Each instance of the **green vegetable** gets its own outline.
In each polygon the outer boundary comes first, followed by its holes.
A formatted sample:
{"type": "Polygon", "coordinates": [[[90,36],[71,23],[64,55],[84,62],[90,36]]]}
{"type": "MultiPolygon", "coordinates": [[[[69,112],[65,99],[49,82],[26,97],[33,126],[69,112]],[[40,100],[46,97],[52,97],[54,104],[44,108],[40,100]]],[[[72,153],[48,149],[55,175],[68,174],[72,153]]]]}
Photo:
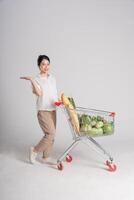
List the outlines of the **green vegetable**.
{"type": "Polygon", "coordinates": [[[96,120],[92,120],[91,123],[92,126],[95,126],[97,122],[96,120]]]}
{"type": "Polygon", "coordinates": [[[93,120],[97,121],[97,117],[96,116],[92,116],[92,120],[95,121],[93,120]]]}
{"type": "Polygon", "coordinates": [[[103,135],[103,128],[98,128],[97,136],[98,135],[103,135]]]}
{"type": "Polygon", "coordinates": [[[104,118],[100,116],[97,116],[97,121],[103,121],[104,118]]]}
{"type": "Polygon", "coordinates": [[[78,114],[78,116],[80,127],[80,131],[86,133],[84,134],[88,134],[90,136],[99,136],[113,133],[114,129],[114,123],[113,121],[111,122],[107,122],[109,121],[104,118],[98,115],[99,116],[91,116],[87,114],[81,114],[83,115],[78,114]]]}
{"type": "Polygon", "coordinates": [[[89,132],[89,134],[93,135],[97,135],[98,129],[96,128],[92,128],[89,132]]]}
{"type": "Polygon", "coordinates": [[[98,121],[95,126],[97,127],[95,128],[100,128],[104,126],[102,125],[104,125],[102,121],[98,121]]]}
{"type": "Polygon", "coordinates": [[[74,109],[76,109],[76,106],[73,98],[69,97],[68,98],[74,109]]]}
{"type": "Polygon", "coordinates": [[[85,114],[84,113],[81,117],[81,121],[82,125],[90,124],[91,120],[91,117],[85,114]]]}
{"type": "Polygon", "coordinates": [[[91,130],[92,129],[91,125],[87,124],[86,125],[82,125],[80,129],[81,132],[87,132],[91,130]]]}
{"type": "Polygon", "coordinates": [[[107,120],[103,119],[103,123],[106,124],[108,123],[107,120]]]}
{"type": "Polygon", "coordinates": [[[106,123],[108,124],[104,124],[103,129],[104,134],[108,134],[113,132],[114,128],[113,130],[113,127],[111,123],[106,123]]]}
{"type": "Polygon", "coordinates": [[[89,132],[88,130],[88,134],[92,136],[98,136],[103,135],[103,129],[101,128],[92,128],[89,132]]]}

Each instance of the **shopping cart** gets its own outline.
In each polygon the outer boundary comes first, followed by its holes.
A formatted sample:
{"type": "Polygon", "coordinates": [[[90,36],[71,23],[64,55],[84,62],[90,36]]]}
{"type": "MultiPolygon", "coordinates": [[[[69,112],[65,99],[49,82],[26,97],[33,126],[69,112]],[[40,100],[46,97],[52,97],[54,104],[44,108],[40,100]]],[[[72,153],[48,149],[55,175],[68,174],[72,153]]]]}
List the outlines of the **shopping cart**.
{"type": "Polygon", "coordinates": [[[60,102],[55,102],[55,105],[62,109],[67,118],[73,138],[73,142],[72,143],[60,156],[57,161],[57,166],[58,170],[63,170],[63,162],[61,162],[65,159],[68,163],[72,161],[72,156],[69,154],[71,150],[79,144],[79,142],[82,142],[90,147],[92,147],[91,143],[92,145],[93,143],[94,148],[100,155],[104,157],[109,157],[106,160],[105,164],[108,170],[112,172],[116,171],[117,167],[113,162],[113,157],[94,139],[95,137],[111,135],[114,133],[115,127],[114,129],[115,123],[115,112],[111,112],[102,110],[93,109],[80,107],[76,107],[72,109],[71,109],[67,106],[64,105],[63,102],[59,101],[60,102]],[[73,114],[75,114],[75,117],[78,117],[79,125],[75,126],[77,121],[74,122],[73,118],[73,114]],[[83,125],[85,121],[87,123],[84,127],[83,125]]]}

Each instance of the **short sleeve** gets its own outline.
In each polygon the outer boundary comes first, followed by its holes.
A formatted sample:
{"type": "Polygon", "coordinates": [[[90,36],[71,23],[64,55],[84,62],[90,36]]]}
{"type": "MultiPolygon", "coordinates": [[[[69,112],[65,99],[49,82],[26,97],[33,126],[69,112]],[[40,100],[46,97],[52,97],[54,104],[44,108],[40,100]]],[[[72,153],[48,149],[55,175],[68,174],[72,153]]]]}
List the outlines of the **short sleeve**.
{"type": "Polygon", "coordinates": [[[41,89],[41,87],[39,83],[37,78],[35,77],[34,79],[36,82],[39,89],[41,89]]]}
{"type": "MultiPolygon", "coordinates": [[[[40,86],[37,82],[37,86],[40,90],[42,88],[40,86]]],[[[30,86],[31,84],[31,88],[33,91],[33,86],[31,82],[30,86]]]]}
{"type": "MultiPolygon", "coordinates": [[[[30,84],[31,86],[31,88],[34,95],[36,96],[36,94],[32,83],[30,84]]],[[[38,88],[41,89],[41,87],[36,79],[34,78],[35,81],[38,88]]]]}

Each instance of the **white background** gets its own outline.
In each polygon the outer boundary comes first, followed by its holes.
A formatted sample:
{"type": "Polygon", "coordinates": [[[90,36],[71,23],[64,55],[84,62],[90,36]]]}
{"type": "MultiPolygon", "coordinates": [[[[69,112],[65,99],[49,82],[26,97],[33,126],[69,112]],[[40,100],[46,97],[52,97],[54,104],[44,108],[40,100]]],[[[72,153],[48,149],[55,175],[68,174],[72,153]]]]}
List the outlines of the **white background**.
{"type": "MultiPolygon", "coordinates": [[[[134,138],[133,127],[134,119],[133,112],[134,92],[133,88],[134,84],[134,61],[133,57],[134,49],[134,0],[58,0],[31,0],[27,1],[13,0],[0,0],[0,24],[1,28],[0,47],[0,69],[1,67],[0,80],[1,95],[0,104],[1,109],[0,116],[0,160],[0,197],[2,200],[31,199],[82,199],[112,199],[133,200],[132,188],[134,184],[134,174],[133,170],[134,162],[134,138]],[[52,167],[40,164],[32,166],[28,163],[28,150],[31,145],[35,145],[43,135],[37,121],[35,105],[35,99],[31,90],[30,83],[19,79],[20,76],[27,75],[34,76],[39,72],[37,64],[37,57],[41,54],[45,54],[49,56],[51,61],[51,71],[56,76],[59,95],[63,92],[68,95],[72,95],[78,106],[88,107],[112,111],[116,111],[116,130],[113,136],[101,138],[97,139],[113,156],[118,167],[117,173],[111,174],[103,169],[103,159],[91,149],[84,146],[83,144],[74,149],[72,153],[74,160],[71,165],[65,163],[65,168],[62,173],[52,167]]],[[[71,134],[64,115],[60,110],[58,110],[57,133],[54,147],[53,156],[56,159],[72,141],[71,134]]]]}

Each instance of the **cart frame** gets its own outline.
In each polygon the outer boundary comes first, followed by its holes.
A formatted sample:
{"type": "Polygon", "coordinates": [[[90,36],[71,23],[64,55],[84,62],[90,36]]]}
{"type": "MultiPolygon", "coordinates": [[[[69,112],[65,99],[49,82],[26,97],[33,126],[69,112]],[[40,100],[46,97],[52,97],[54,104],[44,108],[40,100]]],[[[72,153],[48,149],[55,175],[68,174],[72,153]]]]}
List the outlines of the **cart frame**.
{"type": "MultiPolygon", "coordinates": [[[[114,172],[112,171],[116,171],[117,167],[114,163],[113,165],[113,157],[97,142],[96,141],[93,137],[87,135],[83,135],[76,133],[76,132],[73,127],[70,121],[70,117],[68,112],[68,108],[62,104],[60,104],[60,108],[61,107],[63,111],[66,116],[68,123],[69,124],[73,139],[73,141],[65,150],[59,157],[57,160],[57,166],[59,170],[63,170],[63,163],[62,163],[65,158],[67,162],[71,162],[72,161],[72,157],[69,153],[81,142],[87,145],[88,146],[93,148],[91,144],[93,144],[95,149],[96,147],[98,148],[93,150],[96,150],[102,157],[106,157],[108,158],[105,163],[107,167],[108,170],[114,172]]],[[[113,124],[115,119],[114,118],[115,114],[116,113],[102,110],[93,109],[89,108],[77,107],[75,108],[76,112],[82,111],[80,112],[86,113],[91,112],[99,114],[102,114],[103,112],[103,115],[110,116],[113,118],[113,124]]]]}

